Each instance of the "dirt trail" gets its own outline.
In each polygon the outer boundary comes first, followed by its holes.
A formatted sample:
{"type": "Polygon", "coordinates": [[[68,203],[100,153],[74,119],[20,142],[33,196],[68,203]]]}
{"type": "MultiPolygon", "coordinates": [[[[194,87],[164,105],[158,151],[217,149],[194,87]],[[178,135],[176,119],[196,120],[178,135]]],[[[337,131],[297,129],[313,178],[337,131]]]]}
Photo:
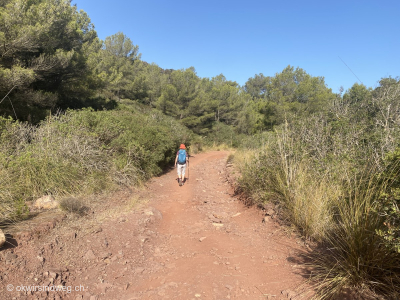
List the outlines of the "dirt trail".
{"type": "Polygon", "coordinates": [[[296,237],[289,238],[283,228],[273,221],[263,222],[264,213],[253,207],[247,207],[233,196],[233,190],[227,180],[226,161],[228,153],[215,151],[196,155],[190,158],[190,180],[181,188],[176,181],[175,170],[150,181],[142,196],[151,200],[138,210],[129,211],[92,226],[89,231],[71,229],[64,231],[53,229],[51,233],[34,241],[21,239],[18,247],[2,251],[1,259],[2,271],[0,291],[3,299],[30,299],[183,299],[308,299],[296,294],[295,290],[304,280],[299,254],[304,251],[296,237]],[[39,291],[30,292],[16,291],[19,285],[58,286],[70,287],[71,292],[39,291]],[[14,291],[6,291],[7,284],[13,284],[14,291]]]}

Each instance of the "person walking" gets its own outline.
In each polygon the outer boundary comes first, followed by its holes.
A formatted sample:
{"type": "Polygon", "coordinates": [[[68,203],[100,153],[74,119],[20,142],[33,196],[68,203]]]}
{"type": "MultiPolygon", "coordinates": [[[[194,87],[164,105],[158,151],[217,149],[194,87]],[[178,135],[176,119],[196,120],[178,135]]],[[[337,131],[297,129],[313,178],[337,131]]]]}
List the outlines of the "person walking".
{"type": "Polygon", "coordinates": [[[179,186],[183,185],[185,181],[185,175],[186,167],[188,167],[189,160],[188,158],[188,154],[186,150],[185,144],[181,144],[177,153],[175,161],[175,165],[177,169],[178,179],[179,186]]]}

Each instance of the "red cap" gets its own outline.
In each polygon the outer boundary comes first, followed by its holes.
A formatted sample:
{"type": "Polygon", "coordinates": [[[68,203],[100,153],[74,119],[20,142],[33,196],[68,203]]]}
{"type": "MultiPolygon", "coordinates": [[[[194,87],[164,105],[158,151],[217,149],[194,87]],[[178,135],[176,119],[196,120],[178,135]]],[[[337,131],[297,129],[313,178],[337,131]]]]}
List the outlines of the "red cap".
{"type": "Polygon", "coordinates": [[[186,149],[185,145],[183,144],[181,144],[180,147],[180,149],[186,149]]]}

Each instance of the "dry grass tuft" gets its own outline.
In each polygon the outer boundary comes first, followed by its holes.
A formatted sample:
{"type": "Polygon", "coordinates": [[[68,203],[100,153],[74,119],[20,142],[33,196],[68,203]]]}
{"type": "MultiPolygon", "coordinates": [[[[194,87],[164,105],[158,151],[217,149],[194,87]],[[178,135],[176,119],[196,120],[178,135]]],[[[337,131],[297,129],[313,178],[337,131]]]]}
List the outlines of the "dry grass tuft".
{"type": "Polygon", "coordinates": [[[82,200],[77,198],[71,197],[65,197],[67,198],[62,198],[59,203],[60,209],[67,212],[76,214],[81,215],[83,215],[90,209],[86,206],[85,206],[82,200]]]}

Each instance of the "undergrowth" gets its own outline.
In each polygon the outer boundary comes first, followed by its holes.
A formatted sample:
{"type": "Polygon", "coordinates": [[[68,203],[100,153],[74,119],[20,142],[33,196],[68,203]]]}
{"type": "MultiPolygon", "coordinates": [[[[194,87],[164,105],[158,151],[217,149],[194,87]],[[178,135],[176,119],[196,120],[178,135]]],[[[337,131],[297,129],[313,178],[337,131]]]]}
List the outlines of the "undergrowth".
{"type": "MultiPolygon", "coordinates": [[[[395,151],[393,155],[386,155],[392,152],[395,146],[377,138],[380,128],[375,129],[370,126],[348,122],[345,128],[338,128],[320,115],[304,120],[294,120],[283,125],[274,131],[263,135],[263,144],[256,147],[245,147],[236,153],[234,159],[241,172],[240,187],[257,203],[272,202],[282,207],[282,217],[294,225],[303,236],[318,243],[318,247],[309,254],[310,266],[313,271],[309,279],[316,289],[316,299],[340,299],[347,292],[353,292],[363,299],[400,299],[400,292],[399,209],[399,150],[395,151]]],[[[259,144],[260,137],[252,144],[259,144]]]]}
{"type": "Polygon", "coordinates": [[[176,150],[181,142],[189,145],[193,137],[190,131],[170,117],[165,116],[160,112],[136,105],[122,105],[118,109],[110,111],[95,111],[88,109],[77,111],[69,111],[55,116],[51,116],[37,126],[13,121],[9,119],[0,118],[0,220],[19,219],[26,202],[50,194],[56,197],[93,194],[116,189],[121,185],[136,185],[153,176],[160,174],[164,169],[173,164],[176,150]]]}

